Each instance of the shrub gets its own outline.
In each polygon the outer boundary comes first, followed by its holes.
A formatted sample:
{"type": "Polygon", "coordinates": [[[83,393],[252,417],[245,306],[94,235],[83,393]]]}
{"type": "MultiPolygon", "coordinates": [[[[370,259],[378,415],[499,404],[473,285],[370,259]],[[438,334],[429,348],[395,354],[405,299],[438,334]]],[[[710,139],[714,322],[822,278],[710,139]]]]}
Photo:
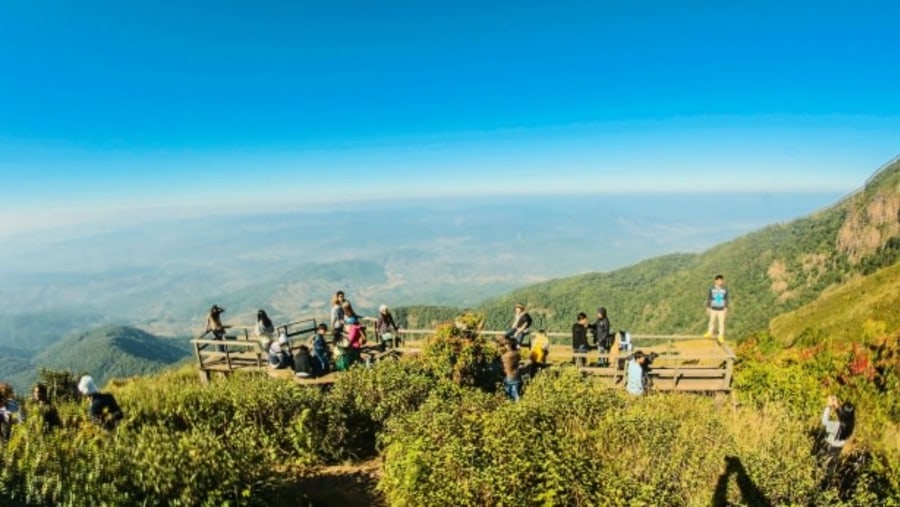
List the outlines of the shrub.
{"type": "Polygon", "coordinates": [[[484,323],[483,315],[467,313],[458,317],[455,321],[442,324],[437,327],[434,335],[426,339],[422,356],[422,360],[428,370],[438,378],[452,381],[459,385],[480,387],[484,389],[493,390],[498,379],[496,370],[494,366],[499,357],[496,345],[485,338],[481,333],[484,323]]]}

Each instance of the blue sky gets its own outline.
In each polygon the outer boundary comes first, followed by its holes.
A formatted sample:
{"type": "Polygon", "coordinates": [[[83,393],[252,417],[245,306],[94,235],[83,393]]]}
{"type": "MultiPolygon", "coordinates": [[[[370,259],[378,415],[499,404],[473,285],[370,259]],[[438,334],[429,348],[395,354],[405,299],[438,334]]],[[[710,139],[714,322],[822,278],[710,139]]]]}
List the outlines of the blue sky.
{"type": "Polygon", "coordinates": [[[0,110],[0,214],[5,221],[37,212],[100,214],[126,207],[200,207],[218,203],[298,205],[372,198],[560,192],[850,191],[900,149],[900,6],[890,2],[645,2],[308,2],[80,2],[14,0],[0,5],[0,110]]]}

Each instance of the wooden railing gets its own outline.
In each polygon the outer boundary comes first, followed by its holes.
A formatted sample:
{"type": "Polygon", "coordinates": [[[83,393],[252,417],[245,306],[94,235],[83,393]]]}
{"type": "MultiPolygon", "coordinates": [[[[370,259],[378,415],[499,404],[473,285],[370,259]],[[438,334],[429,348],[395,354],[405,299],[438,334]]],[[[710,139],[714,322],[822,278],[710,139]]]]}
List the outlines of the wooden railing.
{"type": "MultiPolygon", "coordinates": [[[[658,354],[650,366],[648,374],[653,390],[664,391],[713,392],[729,391],[732,383],[735,355],[727,344],[719,344],[715,339],[692,335],[631,334],[633,348],[658,354]],[[710,344],[706,350],[686,350],[674,344],[686,341],[696,341],[710,344]]],[[[206,381],[212,372],[228,372],[244,368],[262,369],[268,364],[267,352],[261,343],[251,336],[251,330],[247,328],[231,328],[225,340],[208,339],[206,333],[192,341],[201,376],[206,381]]],[[[615,342],[612,352],[600,352],[595,349],[584,352],[573,351],[564,364],[570,362],[592,377],[613,387],[624,388],[628,365],[634,351],[619,351],[615,342]]],[[[278,326],[276,330],[293,337],[313,334],[316,328],[316,319],[308,318],[278,326]]],[[[405,337],[422,337],[434,334],[434,329],[400,329],[398,334],[405,337]]],[[[571,332],[544,332],[550,338],[571,338],[571,332]]],[[[506,331],[482,330],[481,335],[498,337],[504,335],[506,331]]],[[[294,340],[293,350],[302,345],[301,340],[294,340]]],[[[551,351],[550,362],[555,359],[551,351]]],[[[533,330],[531,337],[538,333],[533,330]]]]}

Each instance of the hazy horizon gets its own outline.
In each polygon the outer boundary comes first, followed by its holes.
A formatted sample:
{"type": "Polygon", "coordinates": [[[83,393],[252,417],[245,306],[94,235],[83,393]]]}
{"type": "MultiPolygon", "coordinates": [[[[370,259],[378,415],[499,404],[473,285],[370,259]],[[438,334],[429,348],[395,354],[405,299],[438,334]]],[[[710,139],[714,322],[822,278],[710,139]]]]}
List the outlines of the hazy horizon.
{"type": "Polygon", "coordinates": [[[423,4],[358,2],[226,4],[198,0],[176,4],[8,3],[2,7],[0,63],[6,71],[0,84],[0,223],[5,230],[60,226],[143,210],[180,217],[217,209],[291,209],[385,199],[433,199],[506,195],[656,193],[849,193],[900,150],[900,35],[893,24],[897,6],[861,3],[849,9],[841,3],[671,4],[548,3],[544,2],[423,4]]]}

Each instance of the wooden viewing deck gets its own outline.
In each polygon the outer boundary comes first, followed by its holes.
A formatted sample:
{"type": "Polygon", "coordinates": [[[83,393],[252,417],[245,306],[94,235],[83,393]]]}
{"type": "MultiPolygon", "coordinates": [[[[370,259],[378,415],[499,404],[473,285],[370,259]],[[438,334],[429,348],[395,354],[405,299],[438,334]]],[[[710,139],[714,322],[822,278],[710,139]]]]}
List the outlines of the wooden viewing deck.
{"type": "MultiPolygon", "coordinates": [[[[631,335],[635,350],[641,350],[646,354],[653,352],[658,355],[651,365],[648,374],[653,391],[705,392],[728,392],[731,388],[735,356],[728,344],[720,344],[714,339],[688,335],[636,335],[631,335]]],[[[208,383],[213,372],[226,374],[239,370],[267,372],[274,376],[292,376],[290,371],[273,369],[268,366],[268,353],[257,339],[253,338],[248,328],[231,329],[225,340],[209,339],[206,333],[191,341],[194,348],[201,379],[208,383]]],[[[628,361],[632,358],[633,351],[601,353],[594,349],[584,353],[573,352],[567,345],[552,345],[549,360],[549,366],[574,364],[587,375],[611,387],[624,388],[628,361]]],[[[276,335],[283,331],[292,338],[291,349],[293,353],[314,334],[317,320],[309,318],[278,326],[276,335]]],[[[406,353],[415,354],[419,350],[402,347],[381,351],[378,347],[371,346],[361,349],[362,362],[374,363],[387,358],[395,358],[406,353]]],[[[296,378],[297,382],[306,385],[327,385],[333,383],[338,373],[333,372],[320,378],[296,378]]],[[[432,335],[433,329],[401,329],[399,334],[407,337],[432,335]]],[[[545,334],[550,338],[570,338],[570,333],[550,332],[545,334]]],[[[481,331],[486,336],[502,336],[504,331],[481,331]]]]}

